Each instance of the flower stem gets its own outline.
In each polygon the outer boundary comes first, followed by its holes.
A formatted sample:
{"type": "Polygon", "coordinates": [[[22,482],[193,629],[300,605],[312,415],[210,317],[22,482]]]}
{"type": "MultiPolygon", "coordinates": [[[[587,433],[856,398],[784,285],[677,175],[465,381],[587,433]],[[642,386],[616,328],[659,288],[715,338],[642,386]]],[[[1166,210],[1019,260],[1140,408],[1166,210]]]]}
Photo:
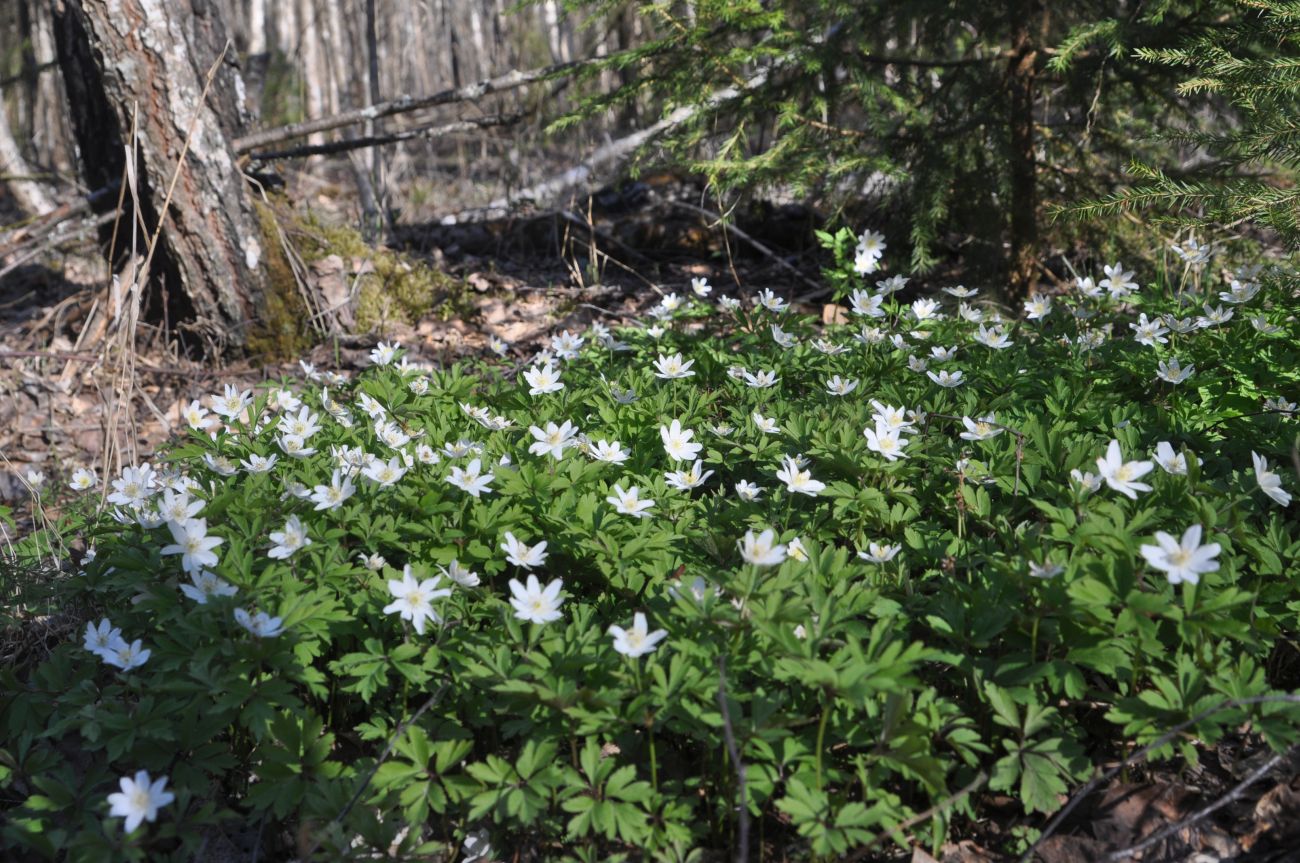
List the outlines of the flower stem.
{"type": "Polygon", "coordinates": [[[816,787],[819,792],[823,790],[823,756],[825,732],[832,705],[828,701],[823,708],[818,728],[816,743],[815,766],[816,787]]]}
{"type": "MultiPolygon", "coordinates": [[[[656,744],[654,730],[654,714],[647,712],[645,719],[645,724],[647,731],[652,788],[658,795],[657,761],[656,744]]],[[[634,658],[630,660],[633,664],[636,687],[639,695],[644,695],[644,686],[639,662],[634,658]]]]}

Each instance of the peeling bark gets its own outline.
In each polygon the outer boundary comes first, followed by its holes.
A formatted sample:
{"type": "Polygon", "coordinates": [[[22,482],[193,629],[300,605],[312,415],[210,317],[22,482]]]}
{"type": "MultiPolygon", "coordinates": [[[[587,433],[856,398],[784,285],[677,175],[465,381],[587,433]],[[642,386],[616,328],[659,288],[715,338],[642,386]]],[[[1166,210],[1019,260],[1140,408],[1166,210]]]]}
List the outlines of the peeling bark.
{"type": "Polygon", "coordinates": [[[198,334],[206,344],[226,353],[242,346],[265,290],[260,227],[230,141],[242,132],[246,118],[239,74],[229,53],[217,71],[205,100],[203,94],[208,72],[226,44],[226,31],[214,4],[205,0],[64,0],[56,3],[56,38],[84,174],[90,186],[98,188],[120,178],[133,121],[139,125],[136,147],[143,219],[152,233],[182,152],[186,156],[172,195],[154,259],[154,291],[165,292],[170,315],[185,318],[180,328],[198,334]]]}

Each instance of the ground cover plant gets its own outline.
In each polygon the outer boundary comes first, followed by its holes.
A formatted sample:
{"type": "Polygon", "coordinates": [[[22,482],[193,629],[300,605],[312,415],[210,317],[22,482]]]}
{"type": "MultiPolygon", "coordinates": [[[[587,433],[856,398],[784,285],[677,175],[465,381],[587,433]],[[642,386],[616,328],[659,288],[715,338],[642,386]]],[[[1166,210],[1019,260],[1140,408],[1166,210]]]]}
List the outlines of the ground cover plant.
{"type": "Polygon", "coordinates": [[[1273,646],[1300,631],[1295,515],[1296,284],[1274,268],[1219,269],[1208,246],[1182,241],[1167,273],[1135,274],[1116,261],[1058,296],[1032,296],[1012,315],[960,285],[913,299],[903,276],[884,277],[879,236],[825,235],[848,322],[822,326],[768,290],[743,301],[702,280],[669,295],[637,326],[558,333],[544,355],[515,363],[507,351],[437,370],[408,363],[399,345],[382,342],[354,380],[304,365],[304,378],[253,392],[228,387],[189,409],[189,437],[113,478],[73,472],[93,550],[58,586],[63,602],[82,611],[86,630],[36,667],[4,670],[0,697],[4,843],[49,859],[191,860],[216,834],[243,826],[267,857],[341,859],[389,853],[399,859],[715,859],[745,844],[805,860],[937,843],[979,813],[983,792],[1004,792],[1037,824],[1103,764],[1199,716],[1152,755],[1188,763],[1227,733],[1248,733],[1279,749],[1297,741],[1296,706],[1280,702],[1207,709],[1286,688],[1268,669],[1273,646]],[[109,510],[90,516],[102,482],[109,510]]]}

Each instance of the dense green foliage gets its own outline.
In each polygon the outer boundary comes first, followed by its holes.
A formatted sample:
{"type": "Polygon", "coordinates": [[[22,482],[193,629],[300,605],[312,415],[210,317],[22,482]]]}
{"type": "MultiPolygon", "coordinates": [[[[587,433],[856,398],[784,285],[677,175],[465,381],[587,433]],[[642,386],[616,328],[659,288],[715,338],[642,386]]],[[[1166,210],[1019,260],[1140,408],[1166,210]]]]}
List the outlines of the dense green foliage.
{"type": "MultiPolygon", "coordinates": [[[[1274,645],[1300,632],[1300,529],[1293,517],[1295,409],[1300,347],[1280,331],[1300,309],[1294,289],[1277,281],[1157,283],[1135,294],[1121,272],[1075,296],[1032,300],[1024,317],[1000,322],[995,308],[970,297],[899,302],[900,279],[864,291],[850,235],[839,235],[837,281],[864,325],[820,327],[765,294],[762,306],[667,298],[653,327],[557,338],[559,381],[491,357],[435,371],[396,363],[387,345],[364,374],[212,396],[225,421],[193,407],[193,434],[162,455],[162,474],[127,473],[112,482],[118,511],[90,529],[98,553],[58,584],[65,606],[103,629],[57,646],[45,663],[0,672],[2,843],[33,859],[187,860],[221,828],[257,835],[262,854],[336,860],[391,848],[399,860],[491,844],[549,860],[694,859],[735,845],[743,799],[752,842],[778,845],[790,858],[821,859],[874,843],[935,842],[980,813],[986,790],[1010,793],[1031,816],[1050,812],[1099,765],[1224,701],[1295,686],[1268,671],[1274,645]],[[139,770],[168,780],[153,822],[132,795],[104,801],[139,770]],[[523,597],[527,566],[564,593],[523,597]],[[642,519],[620,495],[634,485],[651,507],[642,519]],[[1168,551],[1195,526],[1194,552],[1168,551]],[[897,826],[936,806],[907,832],[897,826]]],[[[1294,706],[1256,703],[1206,715],[1155,756],[1189,759],[1242,728],[1277,748],[1299,737],[1294,706]]]]}
{"type": "Polygon", "coordinates": [[[1224,115],[1234,120],[1209,132],[1165,130],[1164,139],[1206,149],[1215,161],[1190,175],[1172,175],[1156,161],[1138,159],[1130,169],[1139,182],[1099,202],[1077,208],[1078,213],[1106,215],[1124,209],[1144,209],[1160,220],[1210,227],[1247,221],[1276,230],[1292,250],[1300,245],[1300,195],[1292,179],[1300,161],[1300,47],[1300,12],[1294,3],[1271,0],[1239,0],[1239,14],[1230,27],[1209,31],[1179,47],[1139,50],[1138,55],[1151,63],[1178,69],[1187,78],[1178,88],[1184,96],[1208,95],[1220,100],[1224,115]]]}
{"type": "MultiPolygon", "coordinates": [[[[1174,95],[1183,70],[1144,62],[1133,52],[1173,48],[1192,36],[1213,31],[1240,6],[1228,0],[1168,0],[1146,3],[1100,0],[989,3],[982,0],[889,0],[867,3],[838,0],[707,0],[688,4],[643,0],[634,9],[652,38],[604,64],[622,70],[624,86],[592,97],[567,121],[640,99],[669,112],[683,107],[695,111],[658,140],[675,157],[708,176],[718,191],[763,188],[859,207],[864,191],[870,204],[864,213],[896,248],[909,248],[913,271],[928,269],[940,256],[960,253],[966,272],[1005,272],[1008,240],[1025,284],[1042,252],[1068,240],[1076,225],[1057,223],[1052,236],[1040,236],[1038,225],[1046,207],[1101,196],[1115,188],[1131,158],[1163,162],[1171,150],[1153,134],[1174,122],[1196,128],[1189,102],[1174,95]]],[[[599,0],[573,0],[572,5],[627,11],[599,0]]],[[[1110,225],[1103,242],[1115,241],[1110,225]]]]}

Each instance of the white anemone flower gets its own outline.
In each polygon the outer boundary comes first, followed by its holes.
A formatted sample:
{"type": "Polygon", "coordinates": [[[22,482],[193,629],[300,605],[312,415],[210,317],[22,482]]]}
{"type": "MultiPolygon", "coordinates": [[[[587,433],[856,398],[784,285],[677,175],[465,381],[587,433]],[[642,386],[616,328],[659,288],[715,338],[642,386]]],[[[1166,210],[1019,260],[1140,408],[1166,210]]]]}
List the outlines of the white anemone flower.
{"type": "Polygon", "coordinates": [[[696,458],[704,445],[692,441],[695,431],[688,429],[683,429],[679,420],[674,419],[670,425],[659,429],[665,451],[669,458],[675,461],[690,461],[696,458]]]}
{"type": "Polygon", "coordinates": [[[1291,500],[1291,494],[1282,487],[1280,476],[1275,472],[1268,469],[1268,464],[1266,458],[1252,451],[1252,458],[1255,476],[1260,489],[1275,502],[1284,507],[1288,506],[1291,500]]]}
{"type": "Polygon", "coordinates": [[[544,564],[547,556],[547,542],[543,541],[535,545],[531,546],[517,539],[512,532],[508,531],[504,533],[504,540],[500,546],[506,553],[506,560],[510,563],[530,570],[544,564]]]}
{"type": "Polygon", "coordinates": [[[221,537],[209,536],[207,532],[206,519],[187,519],[183,522],[169,521],[167,525],[175,541],[159,550],[162,555],[180,554],[183,571],[190,572],[217,565],[218,557],[212,550],[224,541],[221,537]]]}
{"type": "Polygon", "coordinates": [[[523,372],[523,377],[530,387],[529,394],[536,395],[553,392],[563,389],[564,385],[560,380],[559,373],[549,361],[540,367],[535,366],[523,372]]]}
{"type": "Polygon", "coordinates": [[[756,411],[752,415],[756,427],[762,432],[768,434],[776,434],[780,432],[780,428],[774,418],[765,417],[756,411]]]}
{"type": "Polygon", "coordinates": [[[868,543],[868,549],[864,551],[858,551],[858,557],[868,562],[876,564],[883,564],[893,559],[901,550],[901,545],[895,544],[883,544],[872,541],[868,543]]]}
{"type": "Polygon", "coordinates": [[[1159,360],[1157,378],[1173,384],[1178,384],[1188,379],[1194,371],[1194,366],[1182,367],[1176,357],[1167,361],[1159,360]]]}
{"type": "Polygon", "coordinates": [[[1113,265],[1102,266],[1107,277],[1098,282],[1098,287],[1106,289],[1114,298],[1122,298],[1138,288],[1138,284],[1132,280],[1135,271],[1125,271],[1121,262],[1117,262],[1113,265]]]}
{"type": "Polygon", "coordinates": [[[613,505],[618,513],[632,516],[636,518],[644,518],[650,516],[648,510],[654,507],[655,503],[654,499],[640,499],[638,486],[632,486],[625,491],[620,484],[615,484],[611,490],[612,494],[605,499],[613,505]]]}
{"type": "Polygon", "coordinates": [[[909,440],[900,437],[900,428],[887,426],[878,421],[875,428],[865,428],[864,433],[868,448],[890,461],[894,461],[907,457],[904,449],[909,440]]]}
{"type": "Polygon", "coordinates": [[[1183,453],[1175,452],[1171,444],[1167,441],[1159,441],[1154,456],[1155,463],[1167,473],[1173,475],[1186,475],[1188,467],[1186,457],[1183,453]]]}
{"type": "Polygon", "coordinates": [[[297,515],[291,515],[287,520],[282,530],[271,532],[269,536],[274,545],[267,553],[268,557],[274,559],[287,559],[296,551],[313,543],[307,535],[305,527],[297,515]]]}
{"type": "Polygon", "coordinates": [[[333,470],[330,485],[315,485],[310,499],[316,504],[315,510],[337,510],[349,498],[355,493],[355,487],[349,476],[344,476],[338,468],[333,470]]]}
{"type": "Polygon", "coordinates": [[[436,624],[441,623],[441,617],[432,607],[433,600],[452,595],[450,588],[437,588],[441,576],[437,575],[422,581],[416,579],[411,572],[411,568],[408,563],[404,567],[402,580],[391,579],[387,582],[388,590],[395,600],[383,608],[385,614],[397,613],[404,620],[411,621],[417,634],[423,635],[426,619],[436,624]]]}
{"type": "Polygon", "coordinates": [[[780,381],[775,370],[768,371],[762,370],[752,373],[747,370],[743,372],[742,376],[746,384],[753,388],[770,388],[780,381]]]}
{"type": "Polygon", "coordinates": [[[787,549],[785,545],[776,544],[774,531],[770,528],[763,531],[756,536],[752,531],[748,531],[738,544],[742,558],[748,563],[758,566],[771,566],[778,565],[786,559],[787,549]]]}
{"type": "Polygon", "coordinates": [[[107,797],[110,817],[119,817],[124,819],[123,828],[127,834],[137,829],[144,820],[152,823],[156,821],[159,809],[175,801],[175,795],[165,789],[168,779],[164,776],[152,781],[149,772],[140,769],[133,777],[122,777],[119,781],[120,792],[110,793],[107,797]]]}
{"type": "Polygon", "coordinates": [[[492,473],[482,474],[481,459],[476,457],[463,468],[453,465],[451,474],[445,478],[445,481],[463,490],[477,498],[484,492],[491,491],[490,484],[494,477],[492,473]]]}
{"type": "Polygon", "coordinates": [[[1111,439],[1105,456],[1097,459],[1098,473],[1109,487],[1132,499],[1136,499],[1138,491],[1146,492],[1151,490],[1151,485],[1136,481],[1155,467],[1151,461],[1124,461],[1118,440],[1111,439]]]}
{"type": "Polygon", "coordinates": [[[1026,314],[1026,319],[1033,320],[1045,318],[1051,312],[1052,304],[1050,297],[1039,295],[1033,295],[1023,303],[1026,314]]]}
{"type": "Polygon", "coordinates": [[[704,470],[700,460],[696,460],[689,469],[666,472],[665,481],[671,487],[678,490],[689,491],[702,485],[715,472],[711,470],[704,470]]]}
{"type": "Polygon", "coordinates": [[[124,639],[120,638],[103,653],[101,657],[105,663],[118,668],[123,671],[129,671],[146,663],[151,654],[151,650],[142,647],[142,640],[138,639],[128,644],[124,639]]]}
{"type": "Polygon", "coordinates": [[[563,585],[562,579],[555,579],[543,587],[535,575],[529,574],[525,585],[516,580],[512,578],[508,584],[512,594],[509,601],[515,610],[514,616],[519,619],[538,624],[545,624],[557,620],[562,616],[559,609],[564,600],[560,595],[563,585]]]}
{"type": "Polygon", "coordinates": [[[231,596],[237,594],[237,588],[221,579],[209,570],[202,570],[198,572],[190,572],[191,584],[181,584],[180,589],[183,594],[201,605],[205,605],[212,597],[231,596]]]}
{"type": "Polygon", "coordinates": [[[858,387],[859,383],[858,379],[843,379],[837,374],[830,378],[826,383],[826,388],[829,394],[836,396],[845,396],[851,393],[858,387]]]}
{"type": "Polygon", "coordinates": [[[946,388],[954,388],[963,384],[963,371],[959,370],[952,372],[946,370],[942,370],[937,373],[933,371],[926,372],[927,376],[935,383],[946,388]]]}
{"type": "Polygon", "coordinates": [[[972,441],[980,441],[989,439],[1002,433],[1004,429],[996,423],[995,414],[991,413],[974,421],[968,416],[962,416],[962,422],[967,430],[958,436],[962,439],[972,441]]]}
{"type": "Polygon", "coordinates": [[[633,626],[627,630],[615,625],[609,626],[608,633],[613,636],[613,646],[616,651],[631,658],[637,658],[653,651],[667,635],[666,630],[661,629],[650,633],[644,613],[638,612],[634,616],[633,626]]]}
{"type": "Polygon", "coordinates": [[[812,478],[810,471],[801,468],[795,459],[786,457],[781,468],[776,473],[776,478],[786,483],[788,490],[795,493],[799,493],[811,496],[817,496],[825,487],[824,483],[812,478]]]}
{"type": "Polygon", "coordinates": [[[457,559],[453,559],[446,567],[439,566],[440,573],[447,576],[452,582],[462,587],[477,587],[481,582],[478,574],[462,565],[457,559]]]}
{"type": "Polygon", "coordinates": [[[391,487],[401,480],[407,471],[403,457],[398,454],[387,461],[376,458],[369,462],[362,470],[362,475],[377,485],[382,488],[391,487]]]}
{"type": "Polygon", "coordinates": [[[1155,535],[1157,545],[1144,545],[1138,550],[1151,566],[1164,572],[1171,584],[1186,582],[1196,585],[1201,574],[1217,571],[1220,563],[1216,560],[1221,548],[1219,543],[1201,544],[1202,525],[1196,524],[1187,528],[1180,541],[1167,533],[1158,530],[1155,535]]]}
{"type": "Polygon", "coordinates": [[[98,486],[99,480],[94,468],[77,468],[73,473],[68,486],[75,491],[86,491],[94,488],[98,486]]]}
{"type": "Polygon", "coordinates": [[[1065,571],[1065,566],[1050,562],[1039,563],[1031,561],[1029,564],[1029,575],[1032,577],[1045,580],[1053,578],[1065,571]]]}
{"type": "Polygon", "coordinates": [[[86,650],[102,658],[115,649],[119,642],[124,643],[120,628],[113,627],[111,623],[107,618],[103,618],[98,624],[88,622],[86,626],[83,645],[86,650]]]}
{"type": "Polygon", "coordinates": [[[562,425],[558,426],[553,422],[548,422],[545,430],[535,426],[530,427],[529,431],[535,439],[529,446],[529,452],[538,455],[548,455],[554,459],[562,459],[565,447],[575,445],[578,428],[566,420],[562,425]]]}
{"type": "Polygon", "coordinates": [[[260,638],[269,638],[277,636],[283,632],[283,620],[279,617],[273,617],[262,611],[253,614],[242,608],[235,608],[234,617],[237,623],[255,637],[260,638]]]}
{"type": "Polygon", "coordinates": [[[694,376],[695,372],[691,370],[694,360],[684,361],[680,352],[669,356],[661,355],[655,360],[654,365],[656,370],[655,375],[662,379],[680,379],[694,376]]]}
{"type": "Polygon", "coordinates": [[[609,442],[603,438],[589,445],[589,456],[596,460],[616,464],[623,464],[631,455],[630,451],[623,448],[618,441],[609,442]]]}
{"type": "Polygon", "coordinates": [[[380,341],[375,348],[370,351],[370,358],[372,363],[380,366],[384,366],[393,362],[400,347],[400,342],[396,341],[389,343],[380,341]]]}

